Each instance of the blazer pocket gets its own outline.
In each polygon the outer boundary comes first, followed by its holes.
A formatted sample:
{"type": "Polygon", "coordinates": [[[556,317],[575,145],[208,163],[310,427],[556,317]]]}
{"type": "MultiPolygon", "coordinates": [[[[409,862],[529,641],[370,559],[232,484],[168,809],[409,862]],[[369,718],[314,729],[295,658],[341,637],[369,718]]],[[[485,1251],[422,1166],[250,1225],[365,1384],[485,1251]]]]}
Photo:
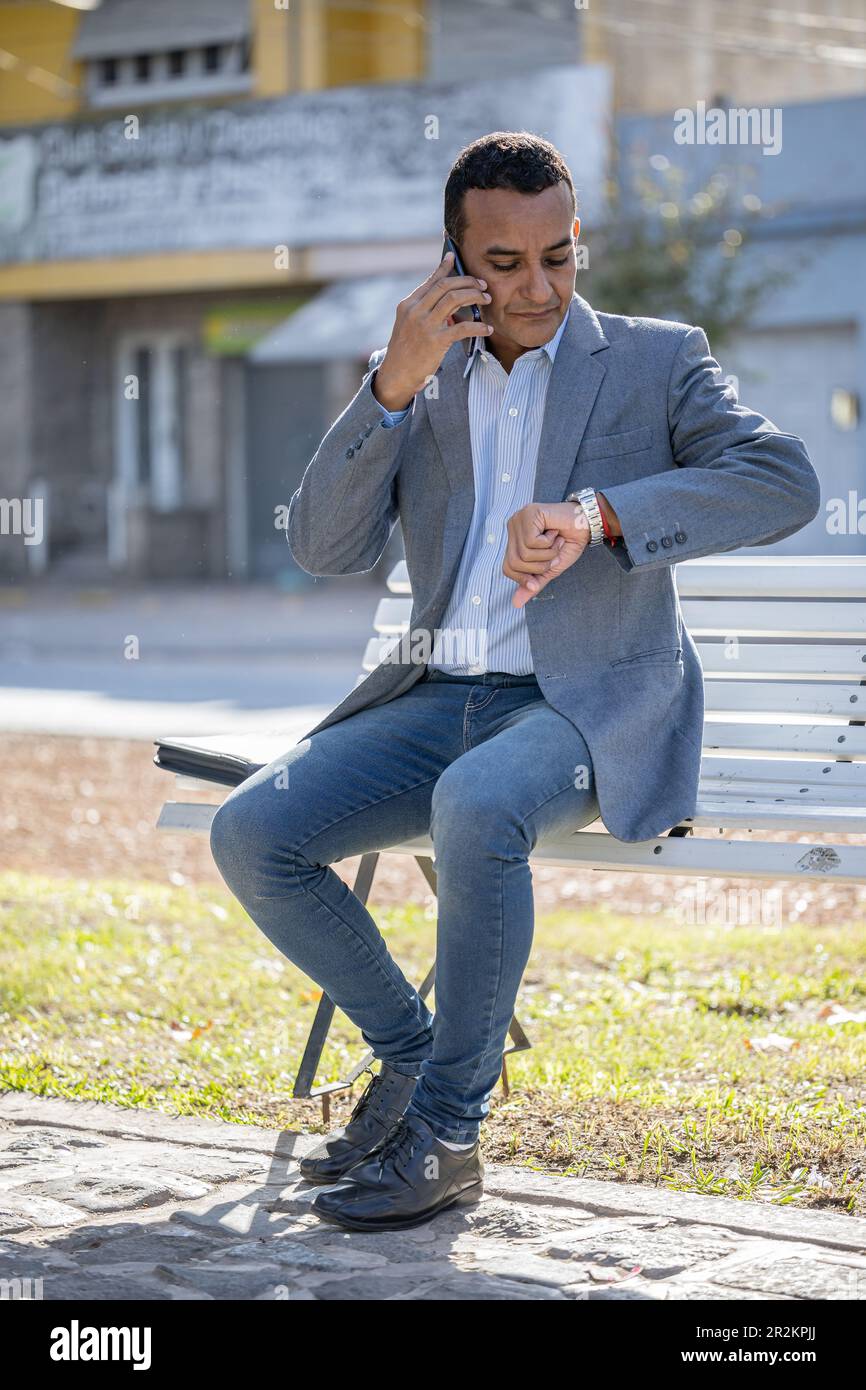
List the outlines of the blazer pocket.
{"type": "Polygon", "coordinates": [[[610,663],[611,667],[621,668],[626,667],[651,665],[668,666],[682,665],[682,646],[672,647],[668,646],[645,650],[616,660],[610,663]]]}
{"type": "Polygon", "coordinates": [[[577,454],[579,460],[621,455],[636,452],[651,446],[653,439],[652,427],[647,426],[617,434],[597,435],[584,437],[577,454]]]}

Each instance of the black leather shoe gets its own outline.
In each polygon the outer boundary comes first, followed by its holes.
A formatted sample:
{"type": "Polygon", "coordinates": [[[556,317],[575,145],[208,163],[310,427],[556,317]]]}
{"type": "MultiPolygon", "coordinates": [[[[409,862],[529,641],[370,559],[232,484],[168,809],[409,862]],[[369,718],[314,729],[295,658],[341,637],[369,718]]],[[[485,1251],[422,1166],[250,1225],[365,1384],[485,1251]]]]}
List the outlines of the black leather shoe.
{"type": "Polygon", "coordinates": [[[348,1169],[362,1161],[378,1149],[409,1104],[417,1078],[398,1073],[383,1061],[379,1073],[373,1076],[355,1106],[345,1127],[328,1135],[323,1142],[303,1157],[299,1163],[300,1174],[305,1180],[315,1183],[332,1183],[338,1180],[348,1169]]]}
{"type": "Polygon", "coordinates": [[[456,1151],[441,1143],[424,1120],[410,1112],[399,1120],[378,1152],[354,1166],[336,1186],[317,1195],[311,1209],[323,1219],[351,1230],[402,1230],[424,1223],[440,1212],[455,1205],[474,1203],[482,1196],[484,1171],[478,1140],[471,1149],[456,1151]]]}

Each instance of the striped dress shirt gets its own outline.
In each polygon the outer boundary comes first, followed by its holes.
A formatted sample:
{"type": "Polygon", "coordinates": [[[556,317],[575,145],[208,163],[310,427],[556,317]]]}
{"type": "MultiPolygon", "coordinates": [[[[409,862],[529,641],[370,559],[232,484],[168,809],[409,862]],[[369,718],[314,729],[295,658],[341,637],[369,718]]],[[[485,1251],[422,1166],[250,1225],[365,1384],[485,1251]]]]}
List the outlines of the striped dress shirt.
{"type": "MultiPolygon", "coordinates": [[[[519,355],[508,374],[481,340],[476,340],[464,374],[469,376],[468,406],[476,503],[452,592],[433,644],[429,667],[467,676],[491,670],[529,676],[534,670],[524,609],[515,608],[512,601],[517,585],[501,572],[507,541],[507,521],[513,514],[531,502],[548,385],[556,353],[567,322],[568,313],[554,336],[544,345],[519,355]]],[[[410,411],[388,412],[381,406],[387,428],[398,426],[410,411]]]]}

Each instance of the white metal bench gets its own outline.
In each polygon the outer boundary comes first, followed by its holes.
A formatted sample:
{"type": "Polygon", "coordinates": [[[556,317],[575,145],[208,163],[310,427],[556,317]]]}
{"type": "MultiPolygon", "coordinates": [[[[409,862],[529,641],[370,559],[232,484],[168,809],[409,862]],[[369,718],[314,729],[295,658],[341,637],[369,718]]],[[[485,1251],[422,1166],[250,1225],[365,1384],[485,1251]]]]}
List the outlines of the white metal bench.
{"type": "MultiPolygon", "coordinates": [[[[601,822],[537,846],[531,862],[539,864],[705,877],[866,881],[866,847],[816,838],[866,832],[866,557],[728,556],[679,563],[675,574],[685,621],[697,643],[705,674],[705,719],[700,790],[696,814],[660,838],[627,844],[608,834],[601,822]],[[763,837],[781,829],[809,839],[781,842],[763,837]],[[692,835],[696,829],[716,831],[713,837],[692,835]]],[[[288,749],[285,734],[260,738],[170,739],[159,741],[156,763],[184,775],[181,786],[233,785],[288,749]]],[[[363,658],[364,673],[373,669],[392,642],[408,629],[412,599],[404,562],[393,569],[363,658]]],[[[296,1081],[295,1096],[322,1095],[350,1084],[369,1061],[369,1054],[345,1080],[317,1090],[311,1086],[334,1008],[324,996],[296,1081]]],[[[169,801],[157,822],[164,829],[208,830],[216,806],[169,801]]],[[[389,853],[412,855],[435,893],[432,841],[424,835],[387,848],[389,853]]],[[[366,902],[378,857],[363,856],[354,888],[366,902]]],[[[512,1024],[512,1052],[530,1046],[516,1017],[512,1024]]],[[[422,988],[432,987],[432,969],[422,988]]]]}

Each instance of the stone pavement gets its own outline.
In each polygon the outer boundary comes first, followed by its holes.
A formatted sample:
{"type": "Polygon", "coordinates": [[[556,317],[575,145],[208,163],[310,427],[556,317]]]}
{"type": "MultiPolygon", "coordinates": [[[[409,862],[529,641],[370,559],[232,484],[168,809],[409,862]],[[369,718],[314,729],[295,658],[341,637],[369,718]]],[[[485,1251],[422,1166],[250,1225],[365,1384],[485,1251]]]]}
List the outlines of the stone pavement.
{"type": "Polygon", "coordinates": [[[866,1220],[834,1213],[670,1192],[651,1186],[543,1175],[521,1168],[488,1164],[484,1198],[476,1207],[444,1214],[407,1233],[354,1234],[322,1224],[309,1208],[317,1190],[298,1179],[297,1158],[319,1141],[315,1136],[7,1092],[0,1096],[0,1297],[40,1296],[47,1300],[603,1300],[848,1300],[866,1297],[866,1220]]]}

